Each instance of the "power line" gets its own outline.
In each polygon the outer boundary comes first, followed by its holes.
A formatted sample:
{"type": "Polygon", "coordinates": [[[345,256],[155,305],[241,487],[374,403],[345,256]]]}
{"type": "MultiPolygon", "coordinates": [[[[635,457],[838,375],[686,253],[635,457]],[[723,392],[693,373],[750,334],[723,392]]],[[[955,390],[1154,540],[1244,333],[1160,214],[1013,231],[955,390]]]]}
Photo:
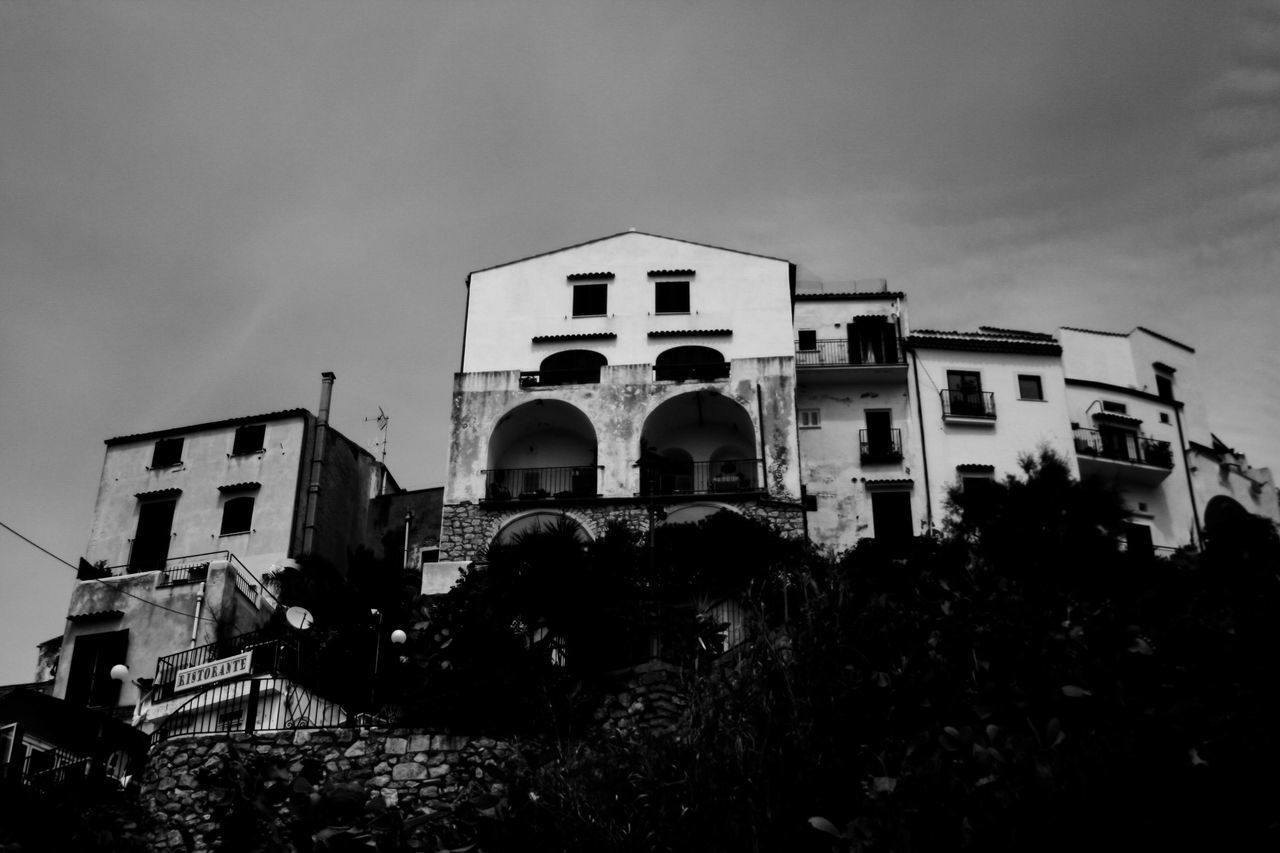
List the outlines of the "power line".
{"type": "MultiPolygon", "coordinates": [[[[99,582],[120,594],[137,600],[150,606],[188,618],[195,618],[202,621],[218,623],[216,619],[210,619],[203,616],[197,617],[193,614],[165,606],[146,598],[134,594],[108,583],[103,578],[93,578],[99,582]]],[[[0,526],[38,550],[78,572],[79,567],[60,557],[32,540],[0,520],[0,526]]]]}

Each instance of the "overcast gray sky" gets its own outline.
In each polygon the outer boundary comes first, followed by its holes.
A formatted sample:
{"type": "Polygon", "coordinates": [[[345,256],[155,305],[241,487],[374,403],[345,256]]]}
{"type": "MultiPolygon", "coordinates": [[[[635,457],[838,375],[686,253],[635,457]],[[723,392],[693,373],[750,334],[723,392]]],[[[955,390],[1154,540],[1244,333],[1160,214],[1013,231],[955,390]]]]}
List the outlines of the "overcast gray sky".
{"type": "MultiPolygon", "coordinates": [[[[0,519],[74,563],[85,547],[106,437],[317,403],[320,371],[335,370],[334,424],[368,447],[378,406],[391,415],[388,464],[405,487],[440,485],[446,457],[450,378],[458,363],[466,271],[631,228],[787,258],[828,281],[882,276],[907,293],[913,326],[967,328],[981,323],[1048,330],[1064,324],[1125,331],[1140,323],[1194,345],[1201,355],[1217,432],[1260,464],[1280,464],[1280,339],[1280,5],[1275,2],[656,2],[417,3],[41,2],[0,4],[0,519]]],[[[35,643],[61,633],[73,573],[0,529],[0,683],[31,679],[35,643]]]]}

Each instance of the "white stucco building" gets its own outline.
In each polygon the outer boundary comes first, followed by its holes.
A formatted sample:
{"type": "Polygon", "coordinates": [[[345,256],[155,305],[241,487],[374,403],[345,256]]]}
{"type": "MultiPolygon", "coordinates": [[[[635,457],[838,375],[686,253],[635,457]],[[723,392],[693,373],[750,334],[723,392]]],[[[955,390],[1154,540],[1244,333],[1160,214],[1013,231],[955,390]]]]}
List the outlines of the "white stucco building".
{"type": "Polygon", "coordinates": [[[723,507],[771,521],[798,535],[803,524],[795,422],[795,371],[791,321],[794,266],[785,260],[631,231],[474,272],[468,278],[468,302],[461,370],[455,379],[449,464],[444,494],[441,560],[469,561],[496,538],[550,517],[568,518],[594,537],[611,518],[644,527],[651,515],[689,521],[723,507]]]}

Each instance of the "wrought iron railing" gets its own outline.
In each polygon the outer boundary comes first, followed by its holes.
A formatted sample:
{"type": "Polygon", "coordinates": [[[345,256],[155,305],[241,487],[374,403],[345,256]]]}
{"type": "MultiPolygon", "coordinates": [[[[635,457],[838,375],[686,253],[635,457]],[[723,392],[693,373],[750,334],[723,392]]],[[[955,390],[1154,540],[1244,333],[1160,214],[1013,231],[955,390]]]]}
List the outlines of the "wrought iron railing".
{"type": "Polygon", "coordinates": [[[655,365],[654,376],[656,381],[711,381],[728,378],[730,371],[730,366],[728,362],[705,362],[701,363],[669,364],[655,365]]]}
{"type": "Polygon", "coordinates": [[[993,392],[967,391],[950,389],[941,391],[941,395],[944,417],[958,417],[996,419],[996,411],[993,392]]]}
{"type": "Polygon", "coordinates": [[[665,460],[641,463],[641,496],[660,495],[717,494],[759,491],[761,481],[760,472],[761,460],[756,459],[729,460],[682,463],[665,460]]]}
{"type": "Polygon", "coordinates": [[[603,466],[565,466],[553,467],[490,469],[482,472],[485,476],[485,499],[491,501],[590,498],[598,495],[598,478],[603,466]]]}
{"type": "Polygon", "coordinates": [[[896,462],[902,459],[901,429],[896,428],[885,430],[873,430],[863,429],[859,430],[860,442],[860,456],[863,463],[888,462],[896,462]]]}
{"type": "Polygon", "coordinates": [[[805,348],[800,341],[796,340],[796,366],[801,367],[834,366],[890,366],[906,364],[906,356],[896,339],[889,339],[876,345],[857,347],[851,352],[848,339],[825,339],[814,341],[812,347],[805,348]]]}
{"type": "Polygon", "coordinates": [[[299,638],[279,635],[268,629],[244,634],[222,641],[208,644],[158,658],[154,678],[153,701],[162,701],[173,696],[179,671],[211,663],[249,651],[253,652],[249,669],[250,674],[276,673],[296,677],[305,673],[308,658],[299,638]]]}
{"type": "Polygon", "coordinates": [[[1149,438],[1125,431],[1103,432],[1094,429],[1076,428],[1074,432],[1075,447],[1078,454],[1117,461],[1149,465],[1169,469],[1174,468],[1174,456],[1169,442],[1149,438]]]}
{"type": "Polygon", "coordinates": [[[601,366],[594,367],[585,367],[532,371],[521,371],[520,376],[520,388],[544,387],[575,384],[596,384],[600,382],[601,366]]]}
{"type": "Polygon", "coordinates": [[[192,696],[190,700],[172,713],[150,736],[151,747],[169,738],[183,735],[234,732],[278,731],[305,728],[350,727],[356,724],[356,718],[339,705],[324,699],[291,679],[271,677],[258,677],[213,685],[192,696]]]}

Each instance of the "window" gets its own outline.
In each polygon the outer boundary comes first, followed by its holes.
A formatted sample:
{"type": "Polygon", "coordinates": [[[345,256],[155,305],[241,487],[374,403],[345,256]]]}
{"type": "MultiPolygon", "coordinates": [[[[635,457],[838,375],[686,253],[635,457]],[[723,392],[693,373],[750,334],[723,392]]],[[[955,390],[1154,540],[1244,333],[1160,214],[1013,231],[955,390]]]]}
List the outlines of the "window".
{"type": "Polygon", "coordinates": [[[898,351],[896,328],[886,317],[856,317],[847,325],[849,359],[851,364],[860,365],[871,365],[903,363],[898,351]]]}
{"type": "Polygon", "coordinates": [[[181,464],[184,438],[169,438],[156,441],[150,468],[164,468],[181,464]]]}
{"type": "Polygon", "coordinates": [[[1102,401],[1101,405],[1102,411],[1115,414],[1128,415],[1127,405],[1123,403],[1111,401],[1102,401]]]}
{"type": "Polygon", "coordinates": [[[992,473],[966,472],[959,476],[961,493],[980,493],[983,489],[988,489],[994,484],[994,478],[992,473]]]}
{"type": "Polygon", "coordinates": [[[800,330],[798,333],[798,349],[801,351],[813,351],[817,350],[816,330],[800,330]]]}
{"type": "Polygon", "coordinates": [[[1167,376],[1157,374],[1156,379],[1157,389],[1157,393],[1160,399],[1168,401],[1174,400],[1173,387],[1173,383],[1171,378],[1167,376]]]}
{"type": "Polygon", "coordinates": [[[1132,556],[1140,558],[1153,556],[1154,552],[1152,529],[1146,525],[1127,521],[1124,525],[1125,551],[1132,556]]]}
{"type": "Polygon", "coordinates": [[[871,495],[872,511],[875,539],[879,541],[891,543],[902,543],[910,540],[914,533],[911,511],[910,494],[905,491],[873,491],[871,495]]]}
{"type": "Polygon", "coordinates": [[[260,425],[243,426],[236,429],[233,445],[232,455],[240,455],[256,453],[265,450],[265,425],[260,425]]]}
{"type": "Polygon", "coordinates": [[[110,677],[110,671],[113,666],[126,663],[128,640],[128,629],[117,631],[96,633],[76,636],[73,641],[72,656],[65,697],[66,701],[74,705],[115,706],[118,700],[121,684],[110,677]]]}
{"type": "Polygon", "coordinates": [[[802,409],[798,410],[799,418],[799,426],[802,428],[819,428],[821,425],[820,409],[802,409]]]}
{"type": "Polygon", "coordinates": [[[945,393],[946,413],[954,416],[983,417],[994,417],[994,404],[988,405],[989,396],[983,393],[980,373],[972,371],[947,370],[948,387],[945,393]]]}
{"type": "Polygon", "coordinates": [[[581,284],[573,286],[573,317],[596,316],[602,316],[607,314],[607,284],[598,283],[596,284],[581,284]]]}
{"type": "Polygon", "coordinates": [[[1037,375],[1031,375],[1019,374],[1018,379],[1019,399],[1028,400],[1043,401],[1045,398],[1043,392],[1041,377],[1037,375]]]}
{"type": "Polygon", "coordinates": [[[655,313],[690,313],[689,281],[657,281],[655,285],[655,313]]]}
{"type": "Polygon", "coordinates": [[[221,536],[250,532],[252,517],[255,500],[254,496],[241,496],[229,499],[224,503],[222,523],[220,532],[221,536]]]}
{"type": "Polygon", "coordinates": [[[806,512],[816,512],[818,509],[817,495],[808,494],[806,487],[802,485],[801,490],[802,504],[806,512]]]}
{"type": "Polygon", "coordinates": [[[1159,419],[1161,423],[1166,424],[1172,423],[1169,414],[1166,412],[1160,412],[1159,415],[1159,419]]]}
{"type": "Polygon", "coordinates": [[[173,516],[177,500],[156,500],[142,502],[139,507],[139,519],[130,554],[129,567],[131,572],[151,571],[162,568],[167,557],[170,542],[173,516]]]}

